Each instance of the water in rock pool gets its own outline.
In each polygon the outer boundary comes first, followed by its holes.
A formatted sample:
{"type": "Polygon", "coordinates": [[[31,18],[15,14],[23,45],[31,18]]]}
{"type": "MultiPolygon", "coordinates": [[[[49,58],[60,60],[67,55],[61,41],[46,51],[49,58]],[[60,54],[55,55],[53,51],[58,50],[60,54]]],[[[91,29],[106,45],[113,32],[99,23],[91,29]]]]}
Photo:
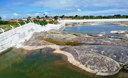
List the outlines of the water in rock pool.
{"type": "MultiPolygon", "coordinates": [[[[120,26],[116,24],[112,24],[106,23],[104,24],[92,25],[88,25],[74,26],[67,26],[64,30],[64,31],[69,32],[83,33],[94,34],[98,34],[102,32],[104,32],[108,35],[114,35],[110,33],[110,31],[117,30],[128,30],[128,27],[124,26],[120,26]]],[[[116,36],[115,33],[114,36],[116,36]]],[[[119,36],[118,34],[117,36],[119,36]]]]}
{"type": "Polygon", "coordinates": [[[102,77],[96,76],[92,74],[90,74],[72,65],[66,61],[66,57],[62,55],[54,54],[53,54],[51,49],[49,48],[47,48],[44,50],[26,51],[22,49],[13,49],[7,52],[1,54],[0,57],[0,78],[128,78],[128,74],[125,72],[120,71],[117,75],[106,77],[102,77]]]}

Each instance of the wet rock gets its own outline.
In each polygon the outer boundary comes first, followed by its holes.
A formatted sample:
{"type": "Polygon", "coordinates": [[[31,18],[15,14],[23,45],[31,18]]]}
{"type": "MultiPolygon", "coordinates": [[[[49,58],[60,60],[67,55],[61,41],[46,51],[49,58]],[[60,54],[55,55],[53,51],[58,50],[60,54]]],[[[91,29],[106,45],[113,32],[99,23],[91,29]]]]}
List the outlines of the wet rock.
{"type": "Polygon", "coordinates": [[[128,72],[128,65],[124,65],[122,69],[123,70],[128,72]]]}
{"type": "MultiPolygon", "coordinates": [[[[79,51],[79,53],[84,52],[82,51],[87,52],[94,52],[111,58],[115,60],[124,64],[128,64],[128,40],[124,39],[118,39],[105,37],[101,37],[90,35],[77,33],[73,33],[59,32],[45,32],[40,33],[35,33],[31,39],[29,41],[25,42],[25,46],[26,45],[40,46],[47,45],[55,44],[48,41],[43,40],[43,38],[52,39],[54,42],[64,44],[62,45],[67,45],[65,44],[68,40],[70,43],[71,44],[76,43],[72,41],[79,41],[77,42],[78,44],[74,46],[70,46],[70,48],[68,48],[68,52],[69,50],[73,55],[74,53],[75,57],[78,57],[78,53],[76,52],[75,53],[73,48],[74,48],[79,51]],[[88,47],[85,47],[86,46],[88,47]]],[[[65,49],[66,51],[66,48],[65,49]]]]}
{"type": "MultiPolygon", "coordinates": [[[[82,34],[75,33],[57,32],[45,32],[40,33],[35,33],[32,38],[24,43],[26,45],[37,46],[52,45],[50,44],[60,43],[64,45],[59,45],[61,48],[61,50],[71,53],[74,57],[77,60],[82,64],[86,66],[84,67],[89,67],[89,68],[98,72],[103,72],[107,73],[110,72],[112,73],[116,71],[120,70],[120,68],[119,63],[126,64],[128,64],[128,40],[124,39],[114,38],[110,38],[105,36],[101,37],[92,35],[82,34]],[[76,45],[75,46],[69,45],[66,44],[68,43],[72,44],[76,42],[73,41],[78,41],[76,45]],[[53,43],[54,42],[56,43],[53,43]]],[[[41,49],[40,52],[49,52],[52,50],[50,49],[41,49]]]]}
{"type": "Polygon", "coordinates": [[[54,49],[50,48],[43,48],[42,50],[41,48],[39,52],[44,54],[48,54],[53,53],[54,49]]]}
{"type": "Polygon", "coordinates": [[[42,33],[41,32],[41,36],[38,37],[38,39],[42,40],[56,44],[61,45],[75,45],[79,44],[79,41],[77,39],[78,37],[72,34],[65,33],[61,32],[57,33],[59,32],[49,32],[44,34],[42,33]]]}

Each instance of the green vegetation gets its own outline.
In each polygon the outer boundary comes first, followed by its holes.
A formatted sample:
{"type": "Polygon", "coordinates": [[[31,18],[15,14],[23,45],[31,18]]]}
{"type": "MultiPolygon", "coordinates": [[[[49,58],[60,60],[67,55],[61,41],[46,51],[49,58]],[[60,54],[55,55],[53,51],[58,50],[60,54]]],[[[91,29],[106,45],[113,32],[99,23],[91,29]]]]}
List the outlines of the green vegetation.
{"type": "Polygon", "coordinates": [[[0,17],[0,22],[2,19],[2,17],[0,17]]]}
{"type": "Polygon", "coordinates": [[[64,18],[65,16],[66,15],[62,15],[61,17],[60,15],[60,18],[64,18]]]}
{"type": "Polygon", "coordinates": [[[35,17],[38,19],[40,19],[40,16],[35,17]]]}
{"type": "Polygon", "coordinates": [[[74,40],[70,41],[72,40],[56,40],[48,38],[43,38],[43,40],[53,43],[59,45],[70,45],[74,46],[79,44],[79,41],[74,40]]]}
{"type": "Polygon", "coordinates": [[[18,27],[18,23],[16,22],[6,21],[2,21],[1,19],[0,24],[0,28],[4,29],[6,31],[10,30],[11,28],[12,30],[11,26],[16,27],[18,27]]]}
{"type": "Polygon", "coordinates": [[[128,15],[124,15],[116,14],[117,15],[104,16],[81,16],[77,15],[73,16],[65,16],[63,15],[58,17],[63,18],[78,19],[105,19],[118,18],[128,18],[128,15]]]}
{"type": "MultiPolygon", "coordinates": [[[[0,28],[4,29],[6,31],[10,30],[11,29],[13,28],[11,26],[15,27],[14,28],[19,26],[20,23],[20,25],[24,25],[26,23],[24,22],[28,23],[32,20],[29,18],[31,18],[30,16],[27,20],[27,21],[22,21],[22,20],[18,22],[7,21],[1,20],[0,21],[0,28]],[[19,24],[18,24],[18,23],[19,23],[19,24]]],[[[34,23],[39,24],[43,26],[48,24],[49,23],[55,23],[51,21],[49,21],[49,22],[45,20],[33,20],[34,23]]]]}
{"type": "Polygon", "coordinates": [[[14,25],[12,26],[18,25],[17,22],[5,21],[1,20],[0,23],[0,25],[14,25]]]}
{"type": "MultiPolygon", "coordinates": [[[[20,25],[24,25],[26,23],[23,21],[16,22],[12,21],[7,21],[1,20],[0,23],[0,28],[5,29],[3,30],[7,31],[9,30],[13,28],[10,26],[13,26],[15,28],[19,26],[20,23],[20,25]],[[19,23],[19,24],[18,24],[18,23],[19,23]]],[[[28,22],[27,20],[26,22],[28,22]]]]}
{"type": "Polygon", "coordinates": [[[59,19],[59,16],[54,16],[54,19],[57,20],[59,19]]]}
{"type": "Polygon", "coordinates": [[[26,24],[24,23],[26,22],[27,23],[33,20],[35,24],[36,23],[39,24],[43,26],[49,24],[47,23],[53,24],[57,24],[58,22],[56,21],[60,18],[65,19],[105,19],[120,18],[128,18],[128,15],[124,15],[116,14],[117,15],[105,16],[81,16],[77,15],[73,16],[64,16],[66,15],[58,16],[49,16],[47,15],[43,17],[37,16],[37,17],[33,19],[31,16],[27,17],[27,21],[23,21],[22,18],[19,22],[13,21],[6,21],[2,20],[2,17],[0,17],[0,28],[5,29],[3,30],[7,31],[11,29],[11,26],[16,27],[18,27],[20,23],[20,25],[26,24]]]}
{"type": "Polygon", "coordinates": [[[38,24],[43,25],[43,26],[48,24],[49,22],[45,20],[34,20],[34,23],[38,24]]]}
{"type": "MultiPolygon", "coordinates": [[[[18,22],[12,21],[8,21],[0,20],[0,28],[4,29],[6,31],[10,30],[11,29],[13,28],[11,26],[15,27],[14,28],[19,26],[20,23],[20,25],[24,25],[26,23],[24,22],[29,23],[31,21],[32,21],[30,16],[29,18],[28,16],[27,21],[22,21],[22,20],[18,22]],[[19,24],[18,24],[18,23],[19,23],[19,24]]],[[[50,21],[49,22],[45,20],[33,20],[33,22],[41,25],[47,25],[49,23],[55,23],[50,21]]]]}

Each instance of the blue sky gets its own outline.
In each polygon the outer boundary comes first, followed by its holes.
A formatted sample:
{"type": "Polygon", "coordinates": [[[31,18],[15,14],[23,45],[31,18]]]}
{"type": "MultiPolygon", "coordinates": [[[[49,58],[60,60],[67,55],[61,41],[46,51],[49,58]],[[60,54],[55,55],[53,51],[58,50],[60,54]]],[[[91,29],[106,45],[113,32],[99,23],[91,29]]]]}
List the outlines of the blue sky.
{"type": "Polygon", "coordinates": [[[16,18],[30,16],[43,16],[43,14],[50,15],[50,16],[59,15],[90,15],[110,15],[117,14],[128,15],[128,0],[0,0],[0,15],[3,19],[12,18],[16,18]]]}

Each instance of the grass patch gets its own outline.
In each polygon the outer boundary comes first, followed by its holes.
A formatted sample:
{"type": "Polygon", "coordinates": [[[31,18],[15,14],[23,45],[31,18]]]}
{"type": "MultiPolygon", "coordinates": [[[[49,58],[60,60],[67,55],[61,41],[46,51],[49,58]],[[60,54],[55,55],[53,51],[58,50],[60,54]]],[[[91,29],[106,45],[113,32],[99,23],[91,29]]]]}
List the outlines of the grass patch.
{"type": "Polygon", "coordinates": [[[53,43],[59,45],[70,45],[74,46],[79,44],[79,41],[75,40],[70,41],[72,40],[56,40],[49,38],[43,38],[43,40],[53,43]]]}

